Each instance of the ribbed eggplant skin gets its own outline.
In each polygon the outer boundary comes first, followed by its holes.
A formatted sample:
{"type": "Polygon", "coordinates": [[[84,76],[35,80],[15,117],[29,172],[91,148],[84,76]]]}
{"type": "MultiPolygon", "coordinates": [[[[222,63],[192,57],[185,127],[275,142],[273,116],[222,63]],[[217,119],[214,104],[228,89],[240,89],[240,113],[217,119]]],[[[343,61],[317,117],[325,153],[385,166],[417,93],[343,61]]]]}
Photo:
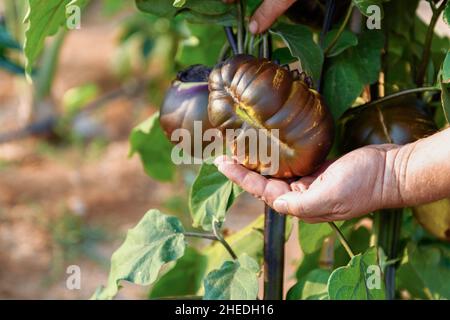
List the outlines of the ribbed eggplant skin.
{"type": "MultiPolygon", "coordinates": [[[[242,129],[243,134],[230,141],[232,152],[236,153],[238,141],[245,136],[246,129],[279,129],[278,139],[270,134],[266,137],[269,145],[273,138],[279,141],[279,162],[278,171],[270,175],[277,178],[290,178],[308,175],[315,171],[324,161],[332,146],[334,135],[334,126],[332,116],[320,95],[301,80],[294,79],[292,73],[267,59],[261,59],[248,55],[236,55],[213,69],[209,77],[209,102],[208,109],[209,119],[212,125],[220,130],[225,137],[227,129],[242,129]]],[[[248,168],[261,173],[269,165],[260,161],[250,161],[251,156],[247,155],[237,159],[248,168]]]]}

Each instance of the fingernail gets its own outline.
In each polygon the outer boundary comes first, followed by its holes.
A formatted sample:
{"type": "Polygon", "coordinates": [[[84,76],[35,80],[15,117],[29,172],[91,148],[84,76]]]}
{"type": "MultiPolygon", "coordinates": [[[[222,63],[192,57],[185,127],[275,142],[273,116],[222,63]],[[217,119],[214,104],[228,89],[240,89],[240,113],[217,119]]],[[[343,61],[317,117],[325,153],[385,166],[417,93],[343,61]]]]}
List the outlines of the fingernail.
{"type": "Polygon", "coordinates": [[[249,31],[253,34],[257,33],[258,31],[258,24],[256,20],[252,20],[249,25],[249,31]]]}
{"type": "Polygon", "coordinates": [[[288,212],[288,204],[286,200],[282,199],[278,199],[274,201],[273,205],[275,210],[280,212],[284,213],[288,212]]]}

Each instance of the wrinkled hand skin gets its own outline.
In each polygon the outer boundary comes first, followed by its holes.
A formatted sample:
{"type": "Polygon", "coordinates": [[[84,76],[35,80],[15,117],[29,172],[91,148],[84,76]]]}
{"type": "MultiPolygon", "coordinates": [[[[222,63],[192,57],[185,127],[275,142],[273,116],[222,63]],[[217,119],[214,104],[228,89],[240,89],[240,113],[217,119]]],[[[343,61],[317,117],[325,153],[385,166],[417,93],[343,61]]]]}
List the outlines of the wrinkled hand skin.
{"type": "MultiPolygon", "coordinates": [[[[264,129],[268,130],[279,129],[279,140],[271,134],[268,139],[276,141],[279,151],[279,169],[271,177],[286,178],[302,176],[310,174],[318,168],[325,159],[332,145],[334,134],[334,127],[331,114],[318,93],[310,88],[301,80],[295,80],[289,71],[266,59],[259,59],[249,55],[236,55],[215,68],[211,73],[209,79],[209,88],[210,92],[208,109],[209,119],[212,125],[222,131],[225,137],[227,129],[243,129],[242,134],[231,141],[232,151],[236,156],[237,145],[245,139],[245,131],[253,129],[264,129]]],[[[257,162],[252,161],[252,156],[256,156],[260,151],[250,154],[247,143],[244,157],[239,158],[242,164],[248,168],[261,173],[270,165],[264,162],[258,157],[257,162]]]]}
{"type": "Polygon", "coordinates": [[[248,192],[263,200],[269,205],[279,212],[296,216],[309,223],[346,220],[372,212],[376,209],[406,207],[427,203],[448,197],[450,197],[450,147],[450,128],[405,146],[392,145],[373,145],[360,148],[348,153],[335,161],[326,163],[315,173],[290,184],[277,179],[268,179],[239,165],[234,160],[221,156],[215,162],[221,172],[248,192]]]}
{"type": "Polygon", "coordinates": [[[389,182],[384,180],[384,169],[386,161],[386,154],[388,150],[395,150],[399,146],[391,145],[365,147],[347,154],[336,161],[329,161],[323,164],[317,172],[289,184],[281,180],[273,179],[268,179],[237,164],[233,159],[225,157],[217,158],[215,162],[219,170],[231,180],[241,186],[244,190],[263,200],[270,206],[279,212],[293,215],[309,223],[314,223],[339,220],[346,220],[371,211],[381,207],[383,203],[391,202],[395,200],[382,198],[389,196],[388,188],[396,188],[389,182]],[[277,198],[281,199],[274,203],[277,198]]]}

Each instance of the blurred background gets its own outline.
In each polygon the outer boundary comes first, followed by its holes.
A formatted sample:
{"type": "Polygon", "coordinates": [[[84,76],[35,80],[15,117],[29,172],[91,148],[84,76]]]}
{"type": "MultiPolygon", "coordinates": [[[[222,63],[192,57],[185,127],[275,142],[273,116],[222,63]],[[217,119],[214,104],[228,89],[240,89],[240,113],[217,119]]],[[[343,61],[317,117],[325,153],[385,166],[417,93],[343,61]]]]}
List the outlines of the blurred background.
{"type": "MultiPolygon", "coordinates": [[[[137,12],[133,1],[94,0],[82,13],[81,29],[58,33],[48,41],[33,76],[33,83],[28,82],[23,75],[24,60],[21,50],[25,29],[23,22],[27,8],[26,0],[0,0],[0,299],[88,299],[98,286],[106,283],[109,270],[109,260],[112,253],[121,243],[127,230],[135,225],[149,208],[157,208],[180,217],[188,225],[190,221],[187,205],[188,190],[195,176],[196,168],[185,168],[178,173],[174,183],[158,183],[146,175],[138,157],[129,157],[129,135],[132,128],[158,110],[166,89],[178,70],[193,63],[213,65],[225,39],[220,27],[192,25],[181,21],[160,19],[137,12]],[[66,289],[67,267],[74,264],[81,267],[81,290],[66,289]]],[[[227,219],[226,226],[229,230],[237,230],[248,224],[263,212],[263,204],[246,195],[239,199],[227,219]]],[[[295,237],[291,237],[287,249],[287,280],[292,276],[301,252],[295,237]]],[[[149,289],[126,284],[118,299],[146,298],[149,289]]],[[[425,1],[418,9],[425,22],[431,16],[425,1]]],[[[449,30],[439,21],[437,32],[449,30]]]]}

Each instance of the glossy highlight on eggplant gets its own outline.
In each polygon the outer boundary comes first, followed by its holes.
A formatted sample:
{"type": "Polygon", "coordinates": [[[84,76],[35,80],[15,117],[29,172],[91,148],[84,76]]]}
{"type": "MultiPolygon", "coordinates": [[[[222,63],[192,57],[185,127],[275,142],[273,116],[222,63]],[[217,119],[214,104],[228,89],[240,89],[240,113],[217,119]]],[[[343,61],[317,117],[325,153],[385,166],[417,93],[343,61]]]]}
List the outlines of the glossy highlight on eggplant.
{"type": "MultiPolygon", "coordinates": [[[[184,129],[188,130],[191,136],[191,141],[194,141],[194,121],[202,121],[202,132],[212,128],[208,115],[208,105],[209,93],[207,80],[211,69],[201,65],[195,65],[178,73],[177,78],[172,84],[166,93],[165,98],[160,111],[160,124],[166,136],[171,140],[172,134],[176,129],[184,129]]],[[[191,154],[195,153],[192,145],[191,154]]],[[[170,141],[175,144],[179,141],[170,141]]],[[[203,147],[208,143],[204,142],[203,147]]]]}

